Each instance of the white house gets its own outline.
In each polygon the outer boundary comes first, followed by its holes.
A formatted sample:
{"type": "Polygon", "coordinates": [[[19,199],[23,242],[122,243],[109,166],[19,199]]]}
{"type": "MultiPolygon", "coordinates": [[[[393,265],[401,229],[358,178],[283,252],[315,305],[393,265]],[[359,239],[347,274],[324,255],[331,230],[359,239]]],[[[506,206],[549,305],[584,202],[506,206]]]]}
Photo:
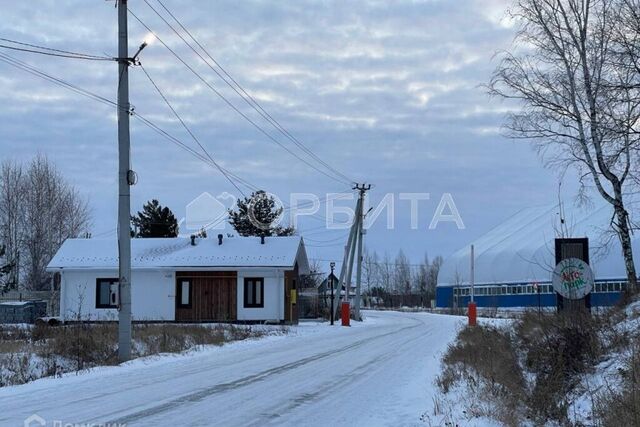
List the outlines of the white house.
{"type": "MultiPolygon", "coordinates": [[[[138,321],[267,321],[297,322],[296,292],[299,275],[308,274],[309,266],[303,239],[299,236],[283,237],[240,237],[224,238],[220,235],[216,238],[132,238],[132,317],[138,321]]],[[[67,239],[49,264],[46,270],[60,274],[60,315],[65,320],[116,320],[118,303],[118,262],[117,239],[67,239]]]]}

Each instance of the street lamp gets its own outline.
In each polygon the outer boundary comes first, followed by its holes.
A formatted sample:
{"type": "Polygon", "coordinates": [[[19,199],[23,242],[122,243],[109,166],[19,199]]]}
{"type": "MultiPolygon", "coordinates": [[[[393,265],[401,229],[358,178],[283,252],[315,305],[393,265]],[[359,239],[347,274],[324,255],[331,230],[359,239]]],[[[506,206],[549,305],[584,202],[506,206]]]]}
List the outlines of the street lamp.
{"type": "Polygon", "coordinates": [[[330,276],[329,276],[331,289],[330,300],[331,300],[330,317],[330,323],[333,327],[334,323],[334,297],[335,299],[334,292],[334,274],[335,262],[331,262],[330,264],[331,272],[330,276]]]}

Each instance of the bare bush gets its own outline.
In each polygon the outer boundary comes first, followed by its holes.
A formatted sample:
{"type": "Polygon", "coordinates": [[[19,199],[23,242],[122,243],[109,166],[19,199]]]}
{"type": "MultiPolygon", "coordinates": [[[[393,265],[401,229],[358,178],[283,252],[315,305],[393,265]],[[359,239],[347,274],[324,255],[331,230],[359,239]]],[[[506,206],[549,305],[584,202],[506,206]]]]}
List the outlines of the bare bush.
{"type": "Polygon", "coordinates": [[[472,389],[478,401],[485,402],[493,411],[478,412],[477,408],[467,408],[469,413],[479,416],[489,416],[507,425],[521,425],[524,419],[532,420],[538,426],[552,421],[564,425],[569,424],[568,412],[570,393],[579,383],[583,375],[592,370],[602,357],[604,351],[618,346],[625,340],[616,334],[603,334],[604,330],[612,329],[608,318],[599,318],[586,313],[544,314],[530,312],[525,314],[507,330],[491,326],[467,327],[460,332],[455,343],[449,347],[443,359],[443,371],[436,382],[442,392],[446,393],[458,384],[463,384],[472,389]]]}
{"type": "MultiPolygon", "coordinates": [[[[92,367],[117,364],[117,323],[97,323],[79,322],[61,326],[38,325],[31,328],[9,327],[0,327],[0,386],[21,384],[46,376],[56,376],[66,372],[81,371],[92,367]]],[[[288,332],[286,328],[271,330],[247,326],[192,324],[136,324],[133,329],[134,349],[134,357],[141,357],[166,353],[178,353],[210,345],[219,346],[229,342],[261,337],[269,333],[282,334],[288,332]]]]}
{"type": "MultiPolygon", "coordinates": [[[[521,369],[518,363],[518,358],[513,339],[508,331],[491,326],[466,327],[459,334],[456,342],[449,347],[443,359],[445,368],[435,382],[445,394],[455,385],[459,383],[464,383],[471,388],[474,395],[480,396],[495,407],[495,411],[490,414],[480,412],[474,415],[493,417],[508,425],[518,425],[518,414],[522,412],[521,407],[526,395],[525,382],[521,369]],[[493,405],[493,402],[498,402],[502,405],[493,405]]],[[[473,413],[478,409],[469,408],[473,413]]]]}
{"type": "Polygon", "coordinates": [[[640,425],[640,340],[637,336],[629,347],[629,353],[624,367],[619,370],[622,381],[621,388],[610,387],[597,395],[595,401],[594,415],[598,425],[604,427],[633,426],[640,425]]]}

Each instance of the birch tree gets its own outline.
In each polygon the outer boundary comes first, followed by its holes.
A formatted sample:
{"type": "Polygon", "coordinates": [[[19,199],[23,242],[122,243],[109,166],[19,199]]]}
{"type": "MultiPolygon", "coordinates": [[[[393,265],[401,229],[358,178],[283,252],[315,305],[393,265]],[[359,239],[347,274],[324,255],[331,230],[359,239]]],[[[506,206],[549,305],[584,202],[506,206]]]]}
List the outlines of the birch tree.
{"type": "Polygon", "coordinates": [[[4,285],[6,289],[17,287],[17,283],[19,275],[19,258],[21,238],[21,224],[23,204],[22,199],[24,192],[23,168],[20,164],[9,161],[4,161],[0,166],[0,243],[4,249],[4,257],[6,264],[14,266],[5,278],[4,285]]]}
{"type": "Polygon", "coordinates": [[[629,185],[633,183],[639,145],[640,94],[637,63],[637,28],[638,0],[518,0],[511,12],[520,26],[511,50],[503,54],[489,84],[489,91],[492,95],[517,101],[522,107],[508,117],[505,127],[509,136],[532,141],[547,166],[564,170],[571,167],[578,171],[582,192],[593,186],[597,194],[613,207],[611,225],[620,241],[630,287],[635,290],[637,282],[630,235],[632,228],[626,195],[629,185]]]}
{"type": "Polygon", "coordinates": [[[411,267],[407,258],[402,249],[400,249],[396,257],[394,264],[394,289],[396,294],[409,295],[412,291],[412,282],[411,267]]]}
{"type": "Polygon", "coordinates": [[[87,200],[79,195],[76,189],[67,182],[53,164],[45,156],[37,155],[26,168],[14,162],[4,162],[0,168],[0,206],[1,244],[6,247],[6,260],[16,265],[11,273],[24,272],[21,282],[27,282],[28,288],[36,290],[44,288],[47,284],[49,277],[45,270],[46,266],[65,239],[78,236],[87,231],[90,224],[90,214],[87,200]]]}
{"type": "Polygon", "coordinates": [[[370,253],[366,248],[363,257],[363,278],[366,285],[368,291],[381,285],[379,258],[377,252],[370,253]]]}

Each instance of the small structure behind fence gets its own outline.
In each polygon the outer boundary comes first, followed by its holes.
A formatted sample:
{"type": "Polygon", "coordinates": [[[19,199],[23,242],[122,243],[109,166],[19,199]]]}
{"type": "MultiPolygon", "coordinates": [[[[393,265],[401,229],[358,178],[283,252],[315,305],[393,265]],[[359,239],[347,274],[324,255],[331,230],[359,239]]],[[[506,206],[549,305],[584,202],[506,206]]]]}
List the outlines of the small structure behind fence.
{"type": "Polygon", "coordinates": [[[59,304],[58,295],[58,291],[19,291],[13,290],[0,295],[0,323],[33,323],[36,318],[46,316],[55,316],[59,314],[58,309],[59,304]]]}
{"type": "Polygon", "coordinates": [[[6,301],[4,302],[0,302],[0,323],[35,323],[35,320],[40,317],[46,316],[47,305],[47,301],[6,301]]]}

